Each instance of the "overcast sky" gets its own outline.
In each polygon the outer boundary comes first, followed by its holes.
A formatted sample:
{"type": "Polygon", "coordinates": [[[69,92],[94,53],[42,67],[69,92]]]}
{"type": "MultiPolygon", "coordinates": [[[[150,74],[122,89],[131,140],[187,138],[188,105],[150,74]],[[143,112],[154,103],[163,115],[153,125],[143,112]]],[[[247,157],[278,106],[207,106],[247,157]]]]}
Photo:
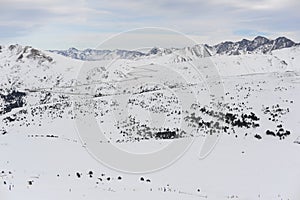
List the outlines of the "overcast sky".
{"type": "MultiPolygon", "coordinates": [[[[187,35],[198,43],[214,44],[226,40],[239,40],[243,38],[253,39],[257,34],[272,38],[280,36],[285,36],[300,42],[300,16],[299,12],[300,0],[209,0],[205,1],[199,0],[161,0],[157,1],[143,0],[75,0],[70,1],[64,0],[0,0],[0,44],[7,44],[18,43],[44,49],[65,49],[70,47],[83,48],[95,48],[103,41],[112,36],[121,32],[144,27],[159,27],[180,32],[187,35]]],[[[113,43],[104,48],[131,48],[132,39],[113,43]]],[[[154,34],[158,41],[162,38],[162,32],[152,33],[150,28],[146,34],[154,34]]],[[[145,35],[133,32],[133,38],[145,39],[145,35]]],[[[168,37],[172,39],[172,31],[168,32],[168,37]]],[[[161,46],[166,46],[163,41],[159,41],[161,46]]],[[[152,45],[150,41],[145,45],[152,45]]]]}

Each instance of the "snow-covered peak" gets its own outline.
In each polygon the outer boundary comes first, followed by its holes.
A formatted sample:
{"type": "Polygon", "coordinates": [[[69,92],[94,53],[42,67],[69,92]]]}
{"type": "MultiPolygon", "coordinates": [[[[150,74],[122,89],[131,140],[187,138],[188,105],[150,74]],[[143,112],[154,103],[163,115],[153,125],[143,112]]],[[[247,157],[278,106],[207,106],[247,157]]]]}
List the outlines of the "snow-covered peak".
{"type": "Polygon", "coordinates": [[[147,54],[148,56],[151,55],[157,55],[161,56],[170,54],[176,49],[172,48],[174,49],[163,48],[155,47],[151,49],[147,54]]]}
{"type": "Polygon", "coordinates": [[[42,51],[40,50],[38,50],[30,46],[24,46],[17,44],[13,45],[5,46],[1,46],[0,51],[0,58],[7,57],[11,58],[19,62],[23,62],[27,59],[35,61],[39,63],[49,62],[49,63],[53,61],[53,58],[48,55],[42,51]]]}
{"type": "MultiPolygon", "coordinates": [[[[258,36],[254,38],[253,42],[257,44],[258,45],[262,45],[270,41],[269,40],[269,39],[265,37],[261,36],[258,36]]],[[[248,39],[247,41],[249,41],[248,39]]]]}
{"type": "Polygon", "coordinates": [[[281,37],[277,38],[274,42],[273,40],[274,45],[272,50],[286,48],[299,45],[299,43],[297,44],[291,40],[285,37],[281,37]]]}
{"type": "Polygon", "coordinates": [[[271,40],[265,37],[260,36],[256,36],[252,41],[244,39],[240,41],[236,42],[226,41],[228,42],[223,42],[214,46],[210,47],[214,50],[215,54],[224,55],[238,55],[245,54],[260,53],[264,54],[270,52],[274,50],[296,46],[300,45],[299,44],[294,42],[291,40],[284,37],[280,37],[274,40],[271,40]]]}

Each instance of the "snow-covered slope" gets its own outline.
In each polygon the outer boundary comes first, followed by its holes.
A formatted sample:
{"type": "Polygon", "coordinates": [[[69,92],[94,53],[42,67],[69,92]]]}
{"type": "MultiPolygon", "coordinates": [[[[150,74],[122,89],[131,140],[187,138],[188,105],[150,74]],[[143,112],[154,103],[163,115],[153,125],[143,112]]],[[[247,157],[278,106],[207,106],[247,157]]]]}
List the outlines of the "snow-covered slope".
{"type": "Polygon", "coordinates": [[[219,71],[222,76],[247,75],[251,74],[264,73],[280,72],[291,71],[300,71],[299,64],[299,56],[300,47],[293,47],[291,48],[273,51],[269,54],[252,54],[248,55],[228,56],[227,55],[215,56],[212,59],[219,71]]]}
{"type": "MultiPolygon", "coordinates": [[[[93,61],[83,61],[66,57],[58,54],[18,45],[0,47],[0,199],[8,200],[23,199],[119,199],[202,199],[215,200],[220,199],[295,200],[299,199],[300,176],[299,169],[300,165],[299,124],[298,112],[300,108],[299,84],[300,70],[300,50],[298,46],[274,50],[266,54],[258,53],[233,56],[214,54],[212,49],[204,45],[199,45],[189,48],[167,50],[157,48],[137,59],[124,59],[93,61]],[[120,172],[96,161],[87,151],[87,144],[81,141],[78,131],[78,116],[92,114],[109,142],[126,152],[147,153],[163,149],[174,140],[185,140],[193,138],[194,142],[184,155],[170,166],[152,173],[134,174],[120,172]],[[210,155],[203,160],[199,159],[199,153],[204,140],[211,135],[219,135],[220,140],[210,155]]],[[[99,145],[105,144],[106,140],[99,140],[99,145]]]]}

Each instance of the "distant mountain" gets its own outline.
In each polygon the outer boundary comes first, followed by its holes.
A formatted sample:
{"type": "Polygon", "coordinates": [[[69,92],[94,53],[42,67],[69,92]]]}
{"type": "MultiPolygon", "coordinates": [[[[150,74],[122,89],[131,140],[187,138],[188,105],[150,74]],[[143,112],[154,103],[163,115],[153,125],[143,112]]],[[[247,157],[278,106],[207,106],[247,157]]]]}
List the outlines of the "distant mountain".
{"type": "Polygon", "coordinates": [[[207,57],[217,55],[237,55],[258,53],[265,54],[278,49],[287,48],[300,45],[285,37],[280,37],[274,40],[271,40],[265,37],[258,36],[252,40],[243,39],[243,40],[236,42],[228,41],[212,46],[205,44],[198,44],[190,47],[178,48],[160,48],[156,47],[152,48],[149,52],[145,53],[137,51],[119,50],[99,50],[91,49],[79,50],[75,48],[71,48],[67,50],[48,50],[51,52],[76,59],[83,60],[88,60],[92,61],[97,60],[110,60],[118,58],[123,59],[136,59],[148,57],[159,56],[164,56],[173,54],[174,58],[174,62],[181,62],[193,60],[196,57],[207,57]]]}
{"type": "Polygon", "coordinates": [[[23,62],[26,58],[31,60],[36,61],[39,63],[48,62],[52,62],[53,60],[53,58],[45,54],[45,53],[30,46],[23,46],[16,44],[14,45],[4,46],[0,46],[0,53],[2,53],[0,57],[1,58],[4,52],[11,58],[15,59],[15,61],[19,62],[23,62]]]}
{"type": "Polygon", "coordinates": [[[136,51],[120,50],[97,50],[91,49],[79,50],[75,48],[70,48],[67,50],[48,50],[51,52],[55,53],[75,59],[84,60],[88,60],[92,61],[97,60],[109,60],[117,58],[126,59],[134,59],[145,55],[144,53],[136,51]]]}
{"type": "Polygon", "coordinates": [[[223,54],[230,55],[239,55],[244,54],[261,53],[265,54],[274,50],[291,47],[299,45],[299,42],[298,44],[289,39],[284,37],[280,37],[274,40],[271,40],[267,38],[260,36],[258,36],[251,41],[246,39],[236,42],[226,41],[228,42],[223,42],[212,47],[208,48],[215,54],[225,55],[223,54]]]}

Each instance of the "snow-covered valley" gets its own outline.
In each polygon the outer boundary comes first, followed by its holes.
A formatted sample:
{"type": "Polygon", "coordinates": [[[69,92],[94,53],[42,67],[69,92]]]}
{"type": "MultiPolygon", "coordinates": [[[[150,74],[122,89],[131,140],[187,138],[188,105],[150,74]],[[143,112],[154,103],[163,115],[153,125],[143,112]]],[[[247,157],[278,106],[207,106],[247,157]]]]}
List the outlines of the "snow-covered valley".
{"type": "MultiPolygon", "coordinates": [[[[55,53],[17,45],[1,46],[0,60],[0,199],[132,199],[200,199],[217,200],[221,199],[282,200],[297,200],[300,196],[300,158],[300,121],[298,114],[300,107],[300,47],[296,45],[275,49],[267,53],[227,53],[213,54],[211,49],[200,47],[197,51],[182,49],[157,55],[125,58],[114,58],[98,60],[82,60],[66,57],[55,53]],[[92,156],[83,131],[78,126],[87,122],[85,116],[92,117],[97,123],[105,137],[104,141],[95,139],[100,147],[109,143],[127,152],[136,153],[147,153],[161,150],[175,141],[191,141],[191,145],[171,164],[161,169],[148,173],[126,173],[98,161],[92,156]],[[205,158],[201,157],[201,147],[210,136],[218,138],[215,146],[211,145],[212,150],[205,158]]],[[[272,49],[271,43],[264,46],[272,49]]]]}

